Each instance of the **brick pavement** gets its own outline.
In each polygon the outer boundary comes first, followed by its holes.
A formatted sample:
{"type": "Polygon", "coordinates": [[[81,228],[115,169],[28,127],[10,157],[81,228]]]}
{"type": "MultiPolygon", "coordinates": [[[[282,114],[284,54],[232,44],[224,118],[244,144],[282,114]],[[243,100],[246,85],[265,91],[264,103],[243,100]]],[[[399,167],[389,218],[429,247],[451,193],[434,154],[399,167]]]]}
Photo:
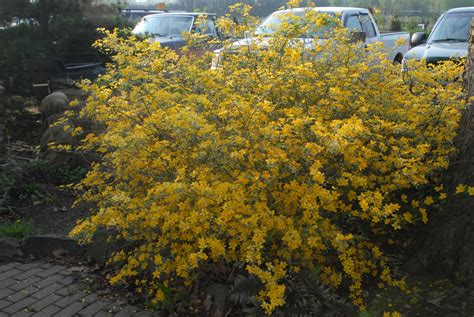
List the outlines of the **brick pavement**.
{"type": "Polygon", "coordinates": [[[97,294],[85,291],[81,285],[81,278],[79,274],[64,266],[41,262],[29,263],[25,264],[14,262],[10,263],[0,263],[0,317],[7,316],[56,316],[60,317],[83,316],[158,316],[158,313],[154,313],[129,305],[125,305],[102,297],[97,294]]]}

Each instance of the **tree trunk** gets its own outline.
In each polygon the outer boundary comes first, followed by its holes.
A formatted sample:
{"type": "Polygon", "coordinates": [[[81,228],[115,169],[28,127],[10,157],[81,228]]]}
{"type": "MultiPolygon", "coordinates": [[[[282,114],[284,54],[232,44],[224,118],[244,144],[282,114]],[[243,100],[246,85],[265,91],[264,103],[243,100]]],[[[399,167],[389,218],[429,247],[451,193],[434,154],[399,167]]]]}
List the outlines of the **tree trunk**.
{"type": "Polygon", "coordinates": [[[49,34],[48,32],[49,16],[48,3],[47,5],[48,0],[39,0],[38,6],[39,10],[38,15],[38,19],[40,30],[41,37],[43,41],[47,41],[48,39],[49,34]]]}
{"type": "MultiPolygon", "coordinates": [[[[407,270],[414,273],[433,273],[443,275],[449,274],[462,282],[474,287],[474,197],[465,195],[454,195],[448,202],[446,207],[442,213],[435,216],[421,234],[423,238],[414,247],[415,253],[408,261],[406,265],[407,270]]],[[[448,171],[451,190],[459,184],[474,186],[474,102],[470,101],[463,113],[457,139],[455,141],[458,152],[457,156],[452,160],[451,167],[448,171]]],[[[464,82],[467,99],[474,96],[474,18],[473,20],[471,30],[464,82]]]]}

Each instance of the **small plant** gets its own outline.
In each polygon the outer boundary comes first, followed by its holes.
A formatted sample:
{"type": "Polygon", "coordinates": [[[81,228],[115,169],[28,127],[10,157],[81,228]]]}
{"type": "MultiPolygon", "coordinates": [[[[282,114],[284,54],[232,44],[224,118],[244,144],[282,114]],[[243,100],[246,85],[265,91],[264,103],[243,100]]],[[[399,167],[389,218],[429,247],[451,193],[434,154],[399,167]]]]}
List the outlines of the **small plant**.
{"type": "Polygon", "coordinates": [[[415,290],[412,295],[410,301],[411,304],[415,305],[419,303],[420,297],[419,293],[419,289],[415,289],[415,290]]]}
{"type": "Polygon", "coordinates": [[[71,167],[67,165],[53,165],[47,161],[39,160],[34,160],[31,165],[32,172],[37,174],[51,182],[59,184],[67,184],[76,183],[82,180],[82,178],[87,174],[87,169],[83,167],[71,167]]]}
{"type": "MultiPolygon", "coordinates": [[[[285,305],[275,311],[275,316],[307,317],[314,316],[353,316],[355,313],[354,308],[347,300],[336,295],[332,289],[324,285],[319,278],[318,274],[305,271],[289,276],[285,281],[287,289],[285,301],[285,305]]],[[[257,298],[259,293],[264,290],[264,284],[256,277],[252,275],[249,276],[239,275],[235,278],[231,291],[230,299],[233,305],[241,308],[243,312],[251,316],[264,316],[265,314],[257,298]]]]}
{"type": "Polygon", "coordinates": [[[376,313],[371,310],[367,310],[360,312],[358,316],[359,317],[375,317],[376,315],[376,313]]]}
{"type": "Polygon", "coordinates": [[[30,161],[26,161],[13,158],[9,158],[4,162],[0,164],[0,209],[8,209],[11,204],[14,200],[25,200],[32,201],[36,203],[49,203],[55,200],[55,196],[48,190],[48,184],[59,185],[65,185],[79,182],[85,175],[88,169],[81,167],[71,168],[68,166],[55,166],[45,161],[37,159],[30,161]]]}
{"type": "Polygon", "coordinates": [[[1,225],[0,228],[0,237],[8,237],[18,239],[20,240],[25,238],[33,233],[33,228],[30,224],[17,220],[16,222],[9,224],[1,225]]]}

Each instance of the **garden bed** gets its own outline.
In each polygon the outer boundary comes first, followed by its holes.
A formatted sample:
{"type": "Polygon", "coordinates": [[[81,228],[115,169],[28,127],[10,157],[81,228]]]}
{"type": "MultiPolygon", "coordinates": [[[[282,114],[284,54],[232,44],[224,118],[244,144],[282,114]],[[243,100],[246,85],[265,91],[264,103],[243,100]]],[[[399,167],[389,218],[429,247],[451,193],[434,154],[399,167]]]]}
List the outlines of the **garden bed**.
{"type": "Polygon", "coordinates": [[[18,238],[33,234],[67,234],[73,227],[78,219],[85,216],[87,208],[83,206],[72,207],[75,197],[74,191],[64,186],[77,181],[87,172],[84,168],[70,168],[66,166],[53,166],[39,158],[38,147],[41,130],[41,119],[37,105],[33,99],[15,96],[6,98],[6,130],[7,156],[1,160],[0,171],[0,180],[2,191],[0,195],[0,236],[10,236],[18,238]]]}

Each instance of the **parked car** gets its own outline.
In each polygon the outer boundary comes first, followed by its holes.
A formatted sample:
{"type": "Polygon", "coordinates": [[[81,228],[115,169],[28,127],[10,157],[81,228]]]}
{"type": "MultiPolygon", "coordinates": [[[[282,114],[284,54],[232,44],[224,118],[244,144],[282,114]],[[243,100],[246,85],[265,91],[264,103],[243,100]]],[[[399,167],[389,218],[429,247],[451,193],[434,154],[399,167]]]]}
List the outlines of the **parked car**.
{"type": "Polygon", "coordinates": [[[171,48],[172,49],[178,49],[186,45],[186,41],[183,35],[188,32],[196,32],[208,35],[211,38],[218,38],[219,35],[215,24],[216,14],[204,13],[178,12],[174,12],[172,13],[165,13],[148,15],[142,18],[133,30],[132,33],[145,36],[151,36],[153,40],[159,42],[162,46],[171,48]]]}
{"type": "MultiPolygon", "coordinates": [[[[380,32],[374,19],[368,9],[349,7],[318,7],[314,8],[300,8],[276,11],[266,18],[249,38],[243,39],[232,44],[230,50],[246,45],[252,42],[252,36],[256,35],[260,36],[271,35],[284,19],[285,15],[292,14],[298,16],[302,16],[309,10],[314,10],[322,14],[328,14],[335,17],[339,17],[344,27],[348,28],[354,34],[363,35],[359,38],[367,44],[382,42],[387,53],[391,61],[395,63],[401,63],[404,55],[408,51],[410,35],[406,32],[380,32]],[[400,38],[405,40],[403,45],[396,44],[400,38]]],[[[212,67],[216,68],[221,61],[223,49],[216,51],[212,67]]],[[[320,37],[324,33],[328,34],[330,26],[325,26],[322,30],[320,37]]]]}
{"type": "Polygon", "coordinates": [[[406,60],[414,59],[419,60],[426,59],[426,63],[435,63],[446,60],[463,58],[467,56],[469,34],[471,27],[471,22],[474,17],[474,7],[459,8],[452,9],[443,14],[438,20],[429,36],[423,32],[414,33],[411,39],[411,46],[413,47],[404,57],[403,70],[407,70],[406,60]]]}
{"type": "Polygon", "coordinates": [[[133,23],[136,23],[145,16],[147,15],[164,13],[165,11],[158,10],[140,9],[125,9],[121,11],[121,15],[129,21],[133,23]]]}
{"type": "Polygon", "coordinates": [[[65,89],[69,91],[78,90],[78,82],[84,79],[95,80],[105,72],[105,64],[101,57],[94,53],[79,53],[75,54],[65,54],[57,56],[43,57],[37,57],[24,60],[24,69],[29,72],[31,77],[35,94],[39,101],[51,93],[65,89]]]}

